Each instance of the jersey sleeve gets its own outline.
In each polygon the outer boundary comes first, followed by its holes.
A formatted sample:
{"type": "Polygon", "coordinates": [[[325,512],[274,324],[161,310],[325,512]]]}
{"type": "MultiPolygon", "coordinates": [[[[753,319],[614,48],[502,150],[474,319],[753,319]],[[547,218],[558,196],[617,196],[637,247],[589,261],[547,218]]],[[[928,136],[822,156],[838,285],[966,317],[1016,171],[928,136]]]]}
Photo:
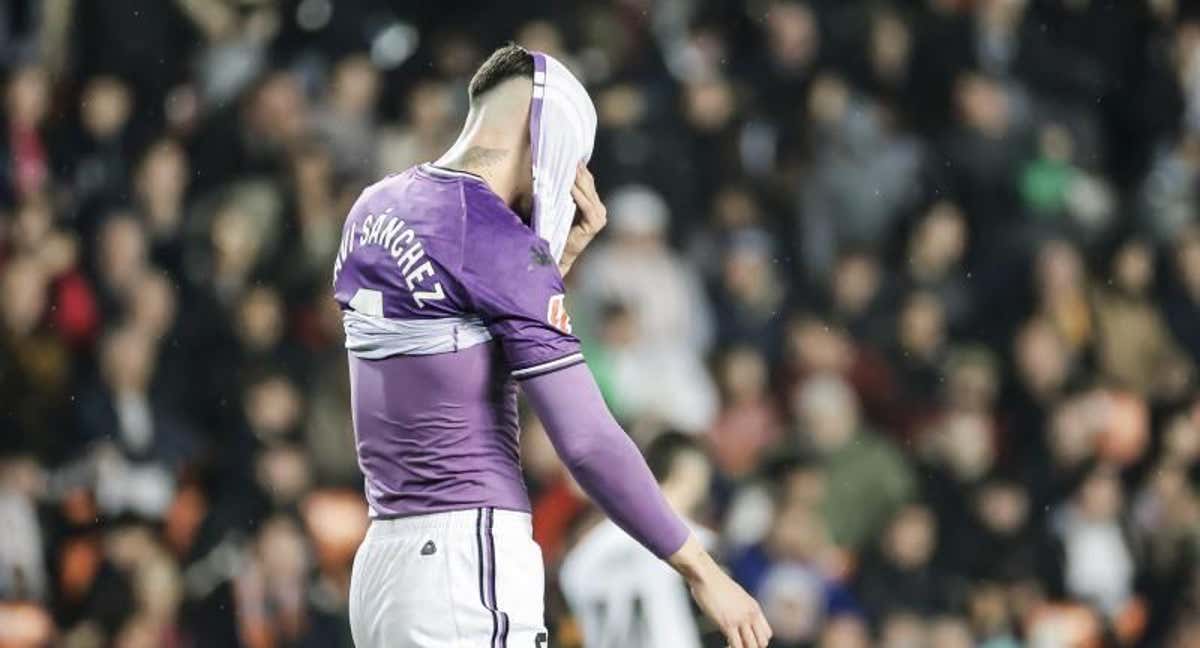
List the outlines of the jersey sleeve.
{"type": "Polygon", "coordinates": [[[573,335],[570,320],[565,307],[565,290],[562,278],[545,242],[530,232],[526,235],[503,230],[488,232],[468,232],[469,240],[464,246],[462,282],[473,305],[483,319],[494,339],[498,341],[513,377],[522,380],[561,369],[583,361],[579,340],[573,335]]]}

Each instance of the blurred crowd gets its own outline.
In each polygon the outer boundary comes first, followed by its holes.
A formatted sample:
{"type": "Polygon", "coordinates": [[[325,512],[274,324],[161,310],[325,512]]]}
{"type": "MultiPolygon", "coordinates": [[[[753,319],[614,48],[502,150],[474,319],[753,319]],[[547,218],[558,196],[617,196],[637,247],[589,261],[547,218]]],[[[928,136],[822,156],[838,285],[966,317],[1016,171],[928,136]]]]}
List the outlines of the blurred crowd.
{"type": "MultiPolygon", "coordinates": [[[[704,448],[712,470],[690,473],[704,496],[690,515],[716,532],[718,554],[767,611],[779,647],[890,648],[1200,646],[1200,10],[1187,0],[650,0],[415,3],[357,0],[2,0],[0,12],[0,647],[140,648],[349,646],[345,603],[350,561],[367,522],[354,455],[340,317],[328,287],[342,221],[359,190],[378,177],[436,157],[454,140],[466,110],[465,81],[491,49],[509,40],[559,56],[587,83],[599,110],[593,169],[611,224],[569,276],[571,313],[610,406],[640,445],[670,431],[690,435],[704,448]]],[[[579,646],[579,629],[555,588],[558,563],[593,516],[532,417],[525,417],[522,452],[549,576],[548,620],[556,646],[579,646]]]]}

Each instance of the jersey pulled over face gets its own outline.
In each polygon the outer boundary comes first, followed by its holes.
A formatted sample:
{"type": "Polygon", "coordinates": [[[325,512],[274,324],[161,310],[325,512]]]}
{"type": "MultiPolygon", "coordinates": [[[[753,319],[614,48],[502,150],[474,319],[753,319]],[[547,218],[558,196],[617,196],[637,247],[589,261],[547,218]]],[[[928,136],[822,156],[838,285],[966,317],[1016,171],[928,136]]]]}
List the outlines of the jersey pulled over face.
{"type": "Polygon", "coordinates": [[[334,271],[334,294],[346,318],[354,431],[372,517],[394,517],[487,506],[525,511],[530,508],[519,469],[516,390],[514,381],[560,369],[582,361],[578,340],[572,336],[563,303],[563,281],[545,243],[477,176],[424,165],[390,176],[366,189],[348,214],[334,271]]]}

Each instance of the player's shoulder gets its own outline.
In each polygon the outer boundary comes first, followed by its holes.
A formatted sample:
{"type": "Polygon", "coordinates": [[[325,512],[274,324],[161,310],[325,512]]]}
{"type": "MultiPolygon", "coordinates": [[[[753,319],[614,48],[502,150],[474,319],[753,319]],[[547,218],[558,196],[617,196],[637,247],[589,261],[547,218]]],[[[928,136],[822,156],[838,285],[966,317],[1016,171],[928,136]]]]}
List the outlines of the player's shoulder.
{"type": "Polygon", "coordinates": [[[406,212],[417,214],[425,212],[462,212],[464,204],[463,192],[457,177],[432,172],[431,166],[427,163],[417,165],[400,172],[390,173],[364,188],[360,193],[351,209],[352,214],[360,210],[381,211],[389,207],[403,206],[406,212]]]}
{"type": "Polygon", "coordinates": [[[416,166],[403,171],[389,173],[381,178],[363,188],[352,205],[349,214],[351,218],[358,213],[371,210],[380,207],[387,208],[382,203],[390,200],[407,185],[411,182],[416,166]]]}
{"type": "Polygon", "coordinates": [[[403,203],[402,196],[411,182],[413,169],[391,173],[364,187],[351,205],[346,216],[344,227],[359,230],[372,222],[377,221],[380,214],[394,214],[403,203]]]}
{"type": "Polygon", "coordinates": [[[411,229],[427,253],[449,270],[457,270],[461,265],[467,211],[464,188],[459,178],[443,173],[432,173],[429,164],[421,164],[398,173],[390,174],[363,189],[350,210],[346,226],[371,231],[377,228],[384,234],[390,226],[393,230],[411,229]]]}
{"type": "Polygon", "coordinates": [[[531,228],[498,196],[480,180],[476,183],[464,184],[464,201],[467,231],[474,241],[481,245],[524,245],[540,240],[531,228]]]}
{"type": "Polygon", "coordinates": [[[547,273],[556,268],[556,264],[547,244],[511,209],[486,187],[466,187],[466,208],[464,234],[464,260],[473,272],[481,274],[522,272],[547,273]]]}

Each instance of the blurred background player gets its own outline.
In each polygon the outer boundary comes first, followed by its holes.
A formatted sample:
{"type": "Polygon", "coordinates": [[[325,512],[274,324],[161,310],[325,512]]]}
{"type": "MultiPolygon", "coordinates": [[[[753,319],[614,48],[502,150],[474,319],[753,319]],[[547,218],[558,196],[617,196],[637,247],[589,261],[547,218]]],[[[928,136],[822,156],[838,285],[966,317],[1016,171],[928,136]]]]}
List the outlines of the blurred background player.
{"type": "MultiPolygon", "coordinates": [[[[560,583],[563,593],[582,627],[585,644],[590,648],[652,648],[659,645],[677,648],[701,648],[701,635],[688,594],[686,581],[633,540],[610,520],[594,519],[565,557],[560,572],[560,583]]],[[[712,464],[694,438],[678,433],[665,433],[654,440],[645,450],[647,462],[672,508],[687,519],[693,531],[709,547],[716,539],[713,533],[697,524],[694,516],[702,510],[711,487],[712,464]]]]}

